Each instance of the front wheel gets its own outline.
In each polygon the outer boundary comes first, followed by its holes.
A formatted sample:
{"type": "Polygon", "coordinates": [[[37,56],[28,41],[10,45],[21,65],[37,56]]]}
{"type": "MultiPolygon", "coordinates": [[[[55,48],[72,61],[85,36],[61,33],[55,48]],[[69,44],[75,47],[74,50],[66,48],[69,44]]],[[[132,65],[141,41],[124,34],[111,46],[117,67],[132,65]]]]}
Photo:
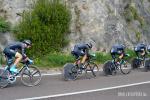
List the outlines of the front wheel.
{"type": "Polygon", "coordinates": [[[89,63],[86,67],[86,73],[88,73],[88,71],[91,71],[93,76],[95,77],[98,76],[99,72],[98,74],[99,70],[99,69],[97,65],[97,64],[94,63],[94,62],[89,63]]]}
{"type": "Polygon", "coordinates": [[[2,69],[0,69],[0,88],[4,88],[7,87],[10,82],[9,83],[9,78],[10,74],[8,70],[2,69]]]}
{"type": "Polygon", "coordinates": [[[35,86],[39,84],[41,80],[42,77],[41,74],[40,70],[35,66],[29,65],[28,67],[24,67],[21,73],[21,81],[24,85],[29,86],[35,86]]]}
{"type": "Polygon", "coordinates": [[[131,65],[132,69],[136,69],[140,67],[141,65],[141,60],[136,58],[134,58],[131,63],[131,65]]]}
{"type": "Polygon", "coordinates": [[[123,74],[129,74],[130,73],[132,68],[131,66],[127,61],[126,63],[120,66],[120,69],[123,74]]]}
{"type": "Polygon", "coordinates": [[[146,73],[149,69],[150,71],[150,59],[146,59],[145,62],[144,66],[144,70],[146,73]]]}

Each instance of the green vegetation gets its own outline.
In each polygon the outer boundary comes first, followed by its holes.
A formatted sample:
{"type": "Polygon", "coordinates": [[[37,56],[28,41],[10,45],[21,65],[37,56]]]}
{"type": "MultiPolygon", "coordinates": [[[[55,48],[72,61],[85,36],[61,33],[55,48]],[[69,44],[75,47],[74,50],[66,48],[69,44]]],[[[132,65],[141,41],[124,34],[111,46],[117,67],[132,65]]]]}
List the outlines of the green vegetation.
{"type": "Polygon", "coordinates": [[[136,36],[138,42],[139,40],[140,42],[141,34],[140,32],[136,32],[136,36]]]}
{"type": "Polygon", "coordinates": [[[1,68],[2,60],[2,54],[0,54],[0,66],[1,68]]]}
{"type": "Polygon", "coordinates": [[[10,23],[5,20],[4,18],[0,17],[0,32],[2,32],[2,33],[10,31],[10,23]]]}
{"type": "Polygon", "coordinates": [[[60,3],[60,0],[37,0],[37,2],[33,5],[33,9],[30,11],[26,12],[22,14],[22,19],[18,26],[16,26],[15,33],[16,37],[20,40],[27,39],[31,39],[33,43],[32,49],[28,51],[29,55],[35,57],[41,57],[49,53],[50,52],[61,51],[62,48],[68,43],[68,39],[66,37],[69,32],[69,26],[71,17],[70,12],[64,4],[60,3]]]}
{"type": "MultiPolygon", "coordinates": [[[[34,64],[39,67],[42,68],[46,69],[49,68],[47,69],[52,68],[59,68],[57,67],[61,68],[67,63],[73,63],[75,61],[75,57],[70,54],[60,53],[56,52],[54,53],[50,53],[45,56],[36,58],[35,60],[34,58],[34,64]]],[[[95,62],[98,64],[104,64],[106,61],[111,60],[112,60],[110,53],[98,52],[96,52],[96,57],[95,62]]],[[[124,58],[127,60],[131,63],[131,60],[136,57],[136,55],[134,51],[129,49],[127,49],[126,53],[127,53],[131,56],[124,58]]],[[[4,59],[2,57],[4,56],[0,55],[0,65],[6,63],[4,59]]]]}
{"type": "Polygon", "coordinates": [[[111,60],[111,55],[106,53],[96,53],[96,62],[99,63],[103,63],[108,60],[111,60]]]}
{"type": "Polygon", "coordinates": [[[125,8],[125,10],[124,15],[127,22],[129,23],[133,20],[138,20],[143,28],[144,23],[144,19],[139,15],[137,9],[133,6],[130,4],[128,4],[125,8]]]}
{"type": "Polygon", "coordinates": [[[134,51],[130,49],[127,49],[126,53],[130,55],[130,56],[125,58],[130,64],[132,60],[132,59],[136,57],[136,55],[134,51]]]}
{"type": "Polygon", "coordinates": [[[75,60],[73,56],[68,54],[56,53],[49,53],[51,54],[47,54],[46,56],[39,58],[35,59],[36,66],[37,65],[43,67],[61,67],[67,63],[72,62],[75,60]]]}
{"type": "Polygon", "coordinates": [[[107,10],[108,8],[108,13],[111,14],[115,13],[114,12],[108,4],[106,4],[107,10]]]}
{"type": "MultiPolygon", "coordinates": [[[[35,59],[35,64],[40,67],[47,68],[61,67],[67,63],[72,63],[76,60],[75,59],[71,54],[57,53],[50,53],[43,57],[35,59]]],[[[106,62],[107,61],[112,59],[110,54],[106,53],[98,52],[96,54],[96,58],[95,62],[98,64],[102,64],[106,62]]],[[[129,48],[126,53],[127,53],[131,56],[125,58],[129,61],[132,61],[130,60],[134,57],[136,57],[136,56],[133,50],[129,50],[129,48]]]]}

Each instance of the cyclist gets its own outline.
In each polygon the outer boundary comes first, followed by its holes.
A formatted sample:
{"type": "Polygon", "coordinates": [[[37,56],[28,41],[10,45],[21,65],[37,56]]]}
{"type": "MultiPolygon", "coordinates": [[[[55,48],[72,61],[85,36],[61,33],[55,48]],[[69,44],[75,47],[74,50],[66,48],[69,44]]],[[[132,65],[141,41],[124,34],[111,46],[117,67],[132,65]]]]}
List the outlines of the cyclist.
{"type": "Polygon", "coordinates": [[[15,42],[11,44],[10,44],[4,48],[6,49],[3,50],[3,52],[5,55],[7,59],[7,63],[10,68],[10,71],[13,73],[17,73],[17,71],[18,71],[16,67],[21,60],[24,59],[25,61],[29,61],[29,63],[33,63],[33,61],[29,59],[25,53],[25,49],[28,48],[30,48],[32,44],[30,40],[25,40],[22,42],[15,42]],[[13,62],[13,58],[15,58],[14,64],[13,62]]]}
{"type": "Polygon", "coordinates": [[[116,44],[113,46],[112,47],[110,51],[111,55],[114,60],[114,62],[117,62],[117,64],[120,64],[120,62],[125,55],[125,46],[122,44],[116,44]]]}
{"type": "Polygon", "coordinates": [[[136,54],[139,58],[145,58],[146,54],[147,54],[146,49],[147,46],[145,44],[141,43],[137,44],[134,48],[134,50],[136,54]]]}
{"type": "Polygon", "coordinates": [[[81,62],[79,65],[79,69],[80,68],[84,69],[83,65],[88,57],[89,53],[89,51],[92,47],[92,43],[83,43],[79,44],[76,44],[74,47],[73,51],[70,52],[77,58],[75,59],[80,59],[78,58],[82,57],[81,62]]]}
{"type": "Polygon", "coordinates": [[[147,46],[147,51],[150,52],[150,45],[147,46]]]}

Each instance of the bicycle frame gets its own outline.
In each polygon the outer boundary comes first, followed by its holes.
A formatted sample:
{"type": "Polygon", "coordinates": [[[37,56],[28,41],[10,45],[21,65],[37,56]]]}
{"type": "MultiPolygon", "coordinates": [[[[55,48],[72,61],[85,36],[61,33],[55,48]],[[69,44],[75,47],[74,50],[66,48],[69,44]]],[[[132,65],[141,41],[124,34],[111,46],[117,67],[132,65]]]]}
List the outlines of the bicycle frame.
{"type": "Polygon", "coordinates": [[[144,66],[145,58],[146,60],[146,55],[145,55],[141,57],[140,57],[137,55],[138,62],[141,63],[139,64],[144,66]]]}
{"type": "Polygon", "coordinates": [[[28,65],[26,64],[25,64],[18,70],[20,71],[13,76],[18,76],[22,71],[25,67],[26,68],[28,69],[28,65]]]}
{"type": "Polygon", "coordinates": [[[123,63],[127,61],[123,59],[125,58],[122,58],[119,63],[118,65],[116,61],[115,63],[114,58],[112,61],[113,65],[114,63],[115,69],[116,70],[120,69],[118,68],[122,66],[121,65],[125,64],[123,63]]]}
{"type": "MultiPolygon", "coordinates": [[[[17,76],[21,73],[24,68],[27,68],[28,70],[28,64],[23,62],[20,62],[24,64],[23,65],[16,74],[12,75],[15,76],[17,76]]],[[[7,69],[6,68],[4,72],[7,71],[11,74],[10,69],[10,65],[7,69]]]]}
{"type": "Polygon", "coordinates": [[[83,65],[83,67],[84,69],[81,68],[81,69],[79,68],[79,64],[81,63],[81,58],[78,59],[76,59],[76,61],[74,63],[75,66],[76,66],[78,71],[80,71],[80,74],[82,74],[83,71],[87,70],[87,67],[91,62],[93,62],[94,59],[92,58],[92,56],[88,56],[88,57],[83,65]],[[80,70],[79,69],[80,69],[80,70]]]}

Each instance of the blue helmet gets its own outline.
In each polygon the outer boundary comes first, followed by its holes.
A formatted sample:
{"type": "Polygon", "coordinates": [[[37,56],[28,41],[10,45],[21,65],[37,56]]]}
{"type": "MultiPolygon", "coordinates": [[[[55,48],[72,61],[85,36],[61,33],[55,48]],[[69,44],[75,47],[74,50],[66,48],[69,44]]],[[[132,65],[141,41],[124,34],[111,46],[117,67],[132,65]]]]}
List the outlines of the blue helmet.
{"type": "Polygon", "coordinates": [[[91,48],[93,47],[91,46],[93,46],[91,42],[87,43],[88,47],[91,48]]]}
{"type": "Polygon", "coordinates": [[[24,43],[31,46],[32,44],[31,40],[24,40],[23,43],[24,43]]]}

